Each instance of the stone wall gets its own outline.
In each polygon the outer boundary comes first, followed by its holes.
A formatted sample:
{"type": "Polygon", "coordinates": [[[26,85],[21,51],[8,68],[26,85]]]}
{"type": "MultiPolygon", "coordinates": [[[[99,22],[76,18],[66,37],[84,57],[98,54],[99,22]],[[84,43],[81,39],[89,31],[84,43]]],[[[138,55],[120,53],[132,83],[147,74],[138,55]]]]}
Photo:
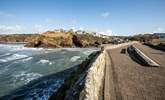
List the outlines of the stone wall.
{"type": "Polygon", "coordinates": [[[105,63],[105,56],[106,52],[104,49],[102,52],[92,64],[87,73],[87,75],[85,81],[85,86],[83,91],[81,92],[80,97],[79,99],[82,100],[98,100],[98,99],[103,96],[100,96],[100,95],[102,91],[104,79],[105,63]]]}
{"type": "MultiPolygon", "coordinates": [[[[65,79],[64,78],[64,83],[62,84],[61,85],[58,90],[53,93],[53,95],[48,99],[51,100],[78,100],[79,98],[79,96],[84,87],[85,78],[87,71],[89,68],[91,64],[96,58],[100,53],[100,51],[95,51],[97,52],[94,52],[87,57],[82,63],[68,69],[66,70],[69,71],[69,74],[64,74],[62,75],[67,75],[65,79]]],[[[61,72],[62,73],[65,71],[61,72]]]]}
{"type": "Polygon", "coordinates": [[[106,92],[105,89],[103,90],[105,84],[107,86],[112,85],[110,86],[112,90],[111,90],[107,92],[111,92],[113,93],[110,93],[114,95],[113,84],[111,76],[113,75],[106,75],[109,76],[109,78],[108,77],[104,77],[107,76],[104,74],[106,74],[106,70],[112,70],[108,68],[105,67],[110,65],[110,58],[106,55],[108,55],[107,50],[109,49],[113,49],[125,46],[135,44],[133,43],[138,43],[136,42],[131,42],[129,43],[125,43],[117,45],[110,45],[104,46],[104,50],[102,50],[102,52],[92,64],[88,71],[87,70],[87,75],[85,81],[85,86],[83,90],[80,94],[80,96],[79,100],[99,100],[104,98],[102,97],[106,98],[110,98],[107,96],[106,97],[106,93],[102,94],[104,92],[106,92]],[[103,82],[106,80],[104,80],[105,78],[111,79],[109,84],[107,85],[103,82]],[[103,98],[100,98],[101,97],[103,98]]]}

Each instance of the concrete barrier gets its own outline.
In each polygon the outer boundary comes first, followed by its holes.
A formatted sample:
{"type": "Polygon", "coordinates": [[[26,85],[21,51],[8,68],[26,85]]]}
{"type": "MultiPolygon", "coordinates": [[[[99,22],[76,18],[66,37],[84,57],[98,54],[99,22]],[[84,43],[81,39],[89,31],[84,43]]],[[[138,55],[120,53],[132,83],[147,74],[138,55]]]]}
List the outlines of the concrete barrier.
{"type": "Polygon", "coordinates": [[[143,53],[142,51],[135,47],[133,47],[136,53],[137,54],[150,66],[157,67],[161,66],[158,64],[150,58],[143,53]]]}
{"type": "Polygon", "coordinates": [[[84,89],[80,95],[82,95],[79,97],[84,97],[79,99],[81,100],[98,100],[100,96],[100,93],[102,89],[101,89],[103,86],[104,78],[105,62],[105,51],[106,53],[105,49],[97,58],[95,61],[96,62],[93,62],[87,73],[87,75],[85,81],[85,85],[84,89]],[[83,95],[85,96],[82,96],[83,95]]]}
{"type": "Polygon", "coordinates": [[[106,66],[107,54],[108,56],[107,51],[109,49],[113,49],[129,45],[136,43],[137,42],[129,42],[131,43],[126,43],[115,45],[104,46],[104,50],[102,49],[103,50],[97,58],[92,64],[87,73],[87,75],[85,81],[85,86],[83,90],[80,94],[80,96],[79,100],[99,100],[104,98],[102,97],[104,97],[102,93],[103,93],[103,89],[105,76],[105,70],[106,66]],[[100,98],[101,97],[103,98],[100,98]]]}

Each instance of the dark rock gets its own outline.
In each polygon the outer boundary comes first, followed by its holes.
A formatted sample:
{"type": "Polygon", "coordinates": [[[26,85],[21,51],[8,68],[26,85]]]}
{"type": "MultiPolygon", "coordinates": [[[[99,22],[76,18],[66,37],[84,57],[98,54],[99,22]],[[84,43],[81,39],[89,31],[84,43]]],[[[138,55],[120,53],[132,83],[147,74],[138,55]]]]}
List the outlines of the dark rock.
{"type": "Polygon", "coordinates": [[[72,40],[75,46],[79,47],[83,47],[83,45],[79,37],[75,35],[73,35],[72,40]]]}

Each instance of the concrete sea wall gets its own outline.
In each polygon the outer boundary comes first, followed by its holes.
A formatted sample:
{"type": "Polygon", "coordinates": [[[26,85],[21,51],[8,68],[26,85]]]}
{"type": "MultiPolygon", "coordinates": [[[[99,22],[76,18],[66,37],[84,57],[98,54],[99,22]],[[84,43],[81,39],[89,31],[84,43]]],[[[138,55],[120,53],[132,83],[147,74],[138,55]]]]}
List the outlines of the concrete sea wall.
{"type": "Polygon", "coordinates": [[[135,58],[139,61],[140,61],[142,65],[155,67],[159,67],[160,65],[154,61],[142,52],[141,50],[134,46],[129,46],[131,47],[128,47],[129,54],[133,56],[135,57],[133,58],[135,58]]]}
{"type": "Polygon", "coordinates": [[[102,52],[92,64],[88,71],[87,70],[87,75],[85,81],[85,86],[82,92],[81,92],[79,100],[98,100],[102,91],[101,91],[103,87],[104,78],[105,64],[105,56],[106,52],[104,49],[102,52]]]}
{"type": "Polygon", "coordinates": [[[78,100],[79,98],[80,91],[82,91],[84,87],[84,82],[86,81],[84,81],[86,76],[86,72],[89,68],[91,64],[100,53],[100,51],[96,51],[98,52],[94,52],[87,57],[82,63],[75,66],[66,70],[70,71],[70,73],[66,76],[68,77],[64,79],[64,83],[60,86],[58,90],[53,93],[53,95],[48,99],[51,100],[78,100]]]}
{"type": "Polygon", "coordinates": [[[106,93],[105,93],[104,93],[104,97],[102,93],[104,92],[107,92],[108,94],[109,91],[108,90],[104,89],[103,91],[104,85],[111,87],[112,87],[111,95],[115,94],[113,93],[114,90],[113,89],[113,82],[111,81],[108,82],[112,82],[106,85],[104,80],[106,79],[104,78],[108,78],[105,80],[108,81],[107,79],[111,79],[112,81],[112,75],[106,75],[106,71],[108,70],[112,70],[105,66],[111,65],[110,63],[110,59],[108,55],[107,50],[112,49],[113,49],[129,45],[136,43],[137,42],[132,42],[128,43],[125,43],[117,45],[110,45],[104,46],[104,49],[97,58],[92,64],[88,71],[87,70],[87,75],[85,81],[85,86],[82,92],[81,92],[79,100],[99,100],[104,98],[102,97],[106,98],[110,98],[107,96],[106,97],[106,93]],[[103,98],[100,98],[101,97],[103,98]]]}
{"type": "MultiPolygon", "coordinates": [[[[124,44],[115,45],[111,45],[103,46],[104,48],[101,52],[97,52],[90,55],[82,64],[78,65],[77,66],[73,72],[68,77],[64,82],[63,86],[61,86],[61,88],[51,96],[50,100],[79,100],[103,100],[104,98],[109,98],[114,99],[111,97],[115,97],[114,87],[112,74],[114,73],[110,72],[106,72],[108,71],[112,71],[111,64],[111,60],[108,55],[107,50],[116,48],[128,45],[130,45],[133,43],[122,43],[124,44]],[[109,87],[108,89],[104,88],[104,86],[109,87]],[[109,82],[104,82],[107,81],[109,82]],[[110,92],[110,96],[109,94],[110,92]],[[105,84],[106,83],[108,84],[105,84]],[[108,90],[109,89],[111,90],[108,90]]],[[[110,99],[106,99],[108,100],[110,99]]]]}

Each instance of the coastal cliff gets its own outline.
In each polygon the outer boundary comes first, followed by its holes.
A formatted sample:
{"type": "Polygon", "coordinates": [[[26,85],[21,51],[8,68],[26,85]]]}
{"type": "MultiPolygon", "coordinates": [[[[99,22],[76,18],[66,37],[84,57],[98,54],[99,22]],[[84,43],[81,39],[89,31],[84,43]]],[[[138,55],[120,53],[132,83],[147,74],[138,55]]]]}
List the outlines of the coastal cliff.
{"type": "Polygon", "coordinates": [[[8,43],[11,42],[9,43],[16,42],[29,42],[34,38],[38,36],[38,34],[12,34],[10,35],[0,35],[0,43],[8,43]]]}
{"type": "Polygon", "coordinates": [[[107,36],[97,36],[97,35],[93,33],[89,33],[84,31],[80,34],[80,32],[68,31],[64,31],[64,30],[62,31],[48,31],[41,34],[25,34],[5,35],[1,35],[0,38],[0,43],[15,42],[26,42],[28,43],[24,46],[27,47],[33,47],[37,48],[41,47],[46,48],[54,48],[71,47],[81,47],[79,48],[88,47],[98,47],[102,44],[110,43],[111,42],[111,38],[107,36]]]}
{"type": "Polygon", "coordinates": [[[40,35],[35,38],[30,42],[25,45],[27,47],[44,47],[48,48],[47,47],[53,48],[70,47],[97,47],[102,44],[106,43],[110,43],[110,40],[109,39],[96,36],[93,35],[88,33],[84,34],[77,34],[73,32],[61,32],[49,31],[47,32],[46,32],[40,35]]]}

